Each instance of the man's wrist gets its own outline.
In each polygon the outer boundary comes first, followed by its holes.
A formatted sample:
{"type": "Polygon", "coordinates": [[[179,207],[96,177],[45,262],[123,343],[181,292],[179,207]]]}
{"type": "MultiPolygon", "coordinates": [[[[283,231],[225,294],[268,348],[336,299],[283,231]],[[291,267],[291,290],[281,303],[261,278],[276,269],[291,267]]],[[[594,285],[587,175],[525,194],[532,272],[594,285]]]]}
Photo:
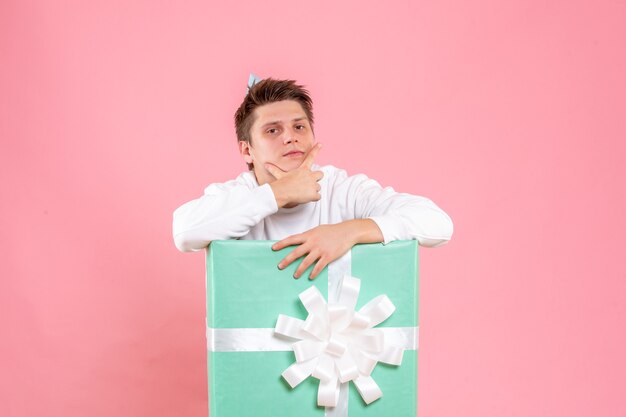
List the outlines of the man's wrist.
{"type": "Polygon", "coordinates": [[[354,244],[365,243],[376,243],[383,242],[384,238],[382,232],[376,223],[370,219],[356,219],[345,222],[345,223],[349,228],[350,235],[354,244]]]}
{"type": "Polygon", "coordinates": [[[279,183],[277,184],[278,181],[274,181],[269,183],[269,185],[273,193],[278,207],[281,208],[285,207],[289,202],[288,198],[285,195],[282,188],[279,183]]]}

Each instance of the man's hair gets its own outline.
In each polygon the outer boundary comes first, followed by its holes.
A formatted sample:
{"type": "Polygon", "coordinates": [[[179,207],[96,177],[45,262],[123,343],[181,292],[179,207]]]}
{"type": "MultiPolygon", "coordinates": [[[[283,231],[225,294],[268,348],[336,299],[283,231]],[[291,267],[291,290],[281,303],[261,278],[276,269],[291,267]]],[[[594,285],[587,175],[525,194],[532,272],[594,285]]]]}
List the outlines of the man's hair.
{"type": "Polygon", "coordinates": [[[238,141],[245,141],[250,143],[251,139],[250,132],[252,126],[254,122],[254,111],[257,107],[275,102],[286,100],[293,100],[298,102],[302,107],[307,117],[312,129],[313,127],[313,122],[312,101],[308,92],[303,86],[299,85],[293,80],[278,80],[269,78],[254,84],[249,90],[246,96],[234,115],[236,133],[238,141]]]}

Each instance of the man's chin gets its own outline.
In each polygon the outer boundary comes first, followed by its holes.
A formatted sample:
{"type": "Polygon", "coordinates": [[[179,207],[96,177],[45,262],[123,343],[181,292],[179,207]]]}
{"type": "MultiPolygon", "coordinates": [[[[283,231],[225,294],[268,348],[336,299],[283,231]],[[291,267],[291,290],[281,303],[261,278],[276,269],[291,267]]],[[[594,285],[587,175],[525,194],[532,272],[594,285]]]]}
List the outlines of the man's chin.
{"type": "Polygon", "coordinates": [[[297,169],[302,164],[302,160],[289,160],[287,161],[281,161],[281,163],[279,164],[275,164],[282,170],[286,172],[288,172],[297,169]]]}

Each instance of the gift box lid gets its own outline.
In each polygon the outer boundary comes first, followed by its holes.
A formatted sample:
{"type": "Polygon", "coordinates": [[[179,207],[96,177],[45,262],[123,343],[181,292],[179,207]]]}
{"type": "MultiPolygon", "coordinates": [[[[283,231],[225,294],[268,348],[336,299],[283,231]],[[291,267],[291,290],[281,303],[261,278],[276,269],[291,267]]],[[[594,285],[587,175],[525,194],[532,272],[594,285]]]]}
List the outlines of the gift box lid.
{"type": "MultiPolygon", "coordinates": [[[[230,240],[212,242],[207,252],[207,325],[214,328],[261,328],[274,327],[278,313],[306,319],[306,311],[297,296],[312,285],[316,286],[327,300],[328,294],[328,267],[326,267],[314,281],[307,278],[311,268],[299,279],[294,279],[293,275],[300,261],[298,260],[282,271],[276,266],[294,247],[286,248],[278,252],[271,249],[272,241],[230,240]]],[[[361,290],[357,305],[357,309],[378,295],[386,294],[396,306],[396,312],[380,326],[418,326],[418,246],[416,241],[397,241],[386,245],[378,244],[357,244],[351,251],[351,275],[361,279],[361,290]]]]}

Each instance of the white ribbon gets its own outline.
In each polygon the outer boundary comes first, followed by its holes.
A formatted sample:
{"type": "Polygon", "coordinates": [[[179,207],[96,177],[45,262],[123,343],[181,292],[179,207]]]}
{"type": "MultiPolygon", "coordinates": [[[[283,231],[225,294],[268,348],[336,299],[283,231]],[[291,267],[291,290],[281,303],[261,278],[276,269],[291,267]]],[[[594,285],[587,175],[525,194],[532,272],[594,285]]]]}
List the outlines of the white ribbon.
{"type": "Polygon", "coordinates": [[[328,305],[319,290],[313,286],[301,293],[299,297],[309,314],[305,321],[280,314],[274,328],[207,328],[207,346],[209,351],[219,352],[246,351],[294,351],[297,361],[284,371],[282,375],[293,388],[310,376],[320,380],[318,391],[318,405],[326,407],[325,417],[348,417],[348,392],[349,380],[353,382],[364,401],[369,404],[382,396],[382,392],[370,375],[378,361],[400,366],[404,350],[414,350],[418,348],[418,327],[374,327],[384,321],[395,311],[395,307],[386,295],[377,296],[356,312],[355,309],[360,289],[360,280],[350,276],[351,257],[350,252],[329,265],[328,292],[328,305]]]}
{"type": "Polygon", "coordinates": [[[352,381],[366,404],[369,404],[382,396],[382,392],[374,380],[370,375],[378,362],[382,362],[393,365],[401,365],[404,347],[393,343],[392,338],[386,336],[387,332],[373,327],[388,319],[396,308],[386,295],[377,296],[356,312],[355,309],[360,289],[360,279],[345,274],[340,287],[337,302],[327,304],[319,290],[313,286],[301,293],[299,297],[309,314],[305,321],[280,314],[275,329],[275,333],[299,340],[292,345],[297,361],[281,374],[292,388],[310,376],[320,380],[318,391],[318,405],[328,407],[337,407],[341,385],[352,381]]]}

